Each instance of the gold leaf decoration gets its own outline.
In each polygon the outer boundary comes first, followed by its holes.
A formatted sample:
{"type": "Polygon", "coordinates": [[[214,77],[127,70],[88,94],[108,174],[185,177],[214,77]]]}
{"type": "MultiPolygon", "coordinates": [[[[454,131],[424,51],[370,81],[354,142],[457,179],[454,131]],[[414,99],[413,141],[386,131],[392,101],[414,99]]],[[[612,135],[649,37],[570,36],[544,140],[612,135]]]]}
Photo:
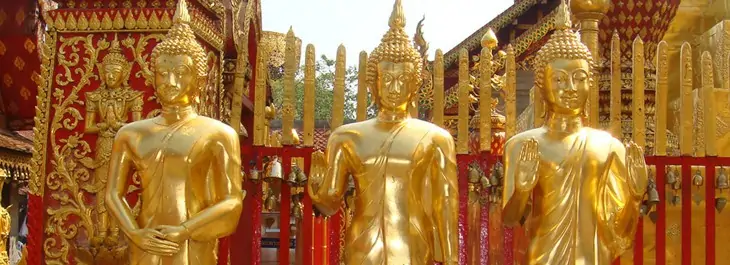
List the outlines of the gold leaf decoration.
{"type": "Polygon", "coordinates": [[[134,17],[133,12],[129,11],[128,10],[127,15],[125,21],[125,27],[128,29],[136,29],[137,25],[137,22],[135,18],[134,17]]]}
{"type": "Polygon", "coordinates": [[[90,29],[95,30],[97,30],[101,28],[101,21],[100,21],[96,12],[93,12],[91,16],[91,19],[89,25],[90,29]]]}
{"type": "Polygon", "coordinates": [[[54,24],[55,28],[59,29],[60,30],[64,30],[66,27],[62,17],[61,14],[57,14],[55,19],[54,24]]]}
{"type": "Polygon", "coordinates": [[[110,16],[109,17],[109,13],[104,13],[102,20],[101,28],[105,30],[109,30],[112,29],[113,25],[113,23],[110,16]]]}
{"type": "Polygon", "coordinates": [[[78,30],[84,30],[88,29],[89,25],[89,22],[86,17],[85,14],[80,14],[77,26],[78,30]]]}
{"type": "Polygon", "coordinates": [[[115,17],[114,15],[113,25],[114,29],[120,30],[124,28],[124,19],[122,18],[121,11],[117,11],[115,17]]]}
{"type": "Polygon", "coordinates": [[[161,27],[164,28],[170,28],[172,24],[172,21],[169,13],[167,12],[163,12],[163,14],[161,22],[161,27]]]}
{"type": "Polygon", "coordinates": [[[155,29],[159,28],[160,24],[160,22],[158,17],[157,12],[153,11],[152,10],[149,22],[149,26],[151,29],[155,29]]]}
{"type": "Polygon", "coordinates": [[[77,23],[75,17],[72,15],[74,14],[69,13],[67,16],[66,22],[65,25],[68,30],[76,30],[77,28],[77,23]]]}
{"type": "Polygon", "coordinates": [[[147,22],[146,16],[144,13],[140,13],[138,18],[136,22],[138,28],[145,29],[147,29],[149,25],[148,24],[148,20],[147,22]]]}

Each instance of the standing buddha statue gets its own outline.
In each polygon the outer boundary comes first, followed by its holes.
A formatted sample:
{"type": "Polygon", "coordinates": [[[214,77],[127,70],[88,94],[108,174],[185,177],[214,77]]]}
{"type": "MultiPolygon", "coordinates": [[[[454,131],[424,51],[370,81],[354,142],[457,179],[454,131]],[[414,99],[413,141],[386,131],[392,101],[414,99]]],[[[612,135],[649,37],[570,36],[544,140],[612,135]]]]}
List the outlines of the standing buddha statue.
{"type": "Polygon", "coordinates": [[[234,233],[241,213],[243,197],[239,137],[235,130],[222,122],[199,115],[194,110],[193,105],[206,81],[206,58],[203,48],[196,40],[190,25],[190,17],[185,0],[180,0],[178,4],[172,27],[163,41],[153,49],[150,58],[154,76],[155,92],[162,106],[162,113],[156,117],[127,124],[120,129],[113,143],[106,197],[108,209],[118,220],[121,229],[132,244],[129,251],[131,265],[217,265],[217,239],[234,233]],[[125,197],[129,179],[135,169],[141,180],[141,209],[136,220],[125,197]]]}
{"type": "Polygon", "coordinates": [[[368,60],[366,83],[379,110],[375,118],[338,127],[330,135],[326,150],[326,157],[316,155],[313,164],[323,170],[313,172],[309,180],[309,192],[316,209],[325,215],[334,215],[341,207],[343,198],[347,190],[349,176],[354,177],[356,197],[354,201],[356,211],[346,232],[344,264],[410,264],[414,265],[429,264],[438,261],[448,264],[457,264],[458,240],[458,199],[456,157],[454,140],[448,132],[433,124],[411,117],[408,107],[422,82],[422,59],[418,52],[413,48],[405,31],[405,18],[400,0],[396,0],[389,22],[389,29],[368,60]]]}
{"type": "Polygon", "coordinates": [[[590,51],[571,28],[570,15],[567,5],[563,0],[556,17],[556,29],[548,41],[538,52],[535,65],[535,86],[542,95],[545,108],[545,125],[516,135],[507,141],[504,156],[505,171],[503,197],[503,216],[505,225],[515,225],[524,217],[529,199],[533,199],[531,215],[527,220],[529,244],[527,265],[608,265],[625,251],[631,248],[640,214],[640,207],[648,182],[647,169],[642,149],[631,141],[626,146],[607,132],[583,126],[586,119],[585,106],[593,81],[593,62],[590,51]]]}
{"type": "Polygon", "coordinates": [[[115,223],[110,220],[104,200],[105,191],[109,165],[109,158],[111,154],[113,141],[117,131],[128,122],[131,111],[131,121],[138,121],[142,118],[143,93],[132,89],[128,84],[128,80],[131,69],[131,65],[123,54],[118,41],[115,35],[108,53],[104,58],[98,68],[102,81],[101,86],[96,90],[86,93],[86,108],[85,133],[97,134],[94,168],[94,181],[91,186],[86,188],[90,191],[97,194],[97,201],[95,209],[97,218],[97,231],[91,241],[98,243],[105,241],[109,244],[117,243],[119,229],[115,223]]]}

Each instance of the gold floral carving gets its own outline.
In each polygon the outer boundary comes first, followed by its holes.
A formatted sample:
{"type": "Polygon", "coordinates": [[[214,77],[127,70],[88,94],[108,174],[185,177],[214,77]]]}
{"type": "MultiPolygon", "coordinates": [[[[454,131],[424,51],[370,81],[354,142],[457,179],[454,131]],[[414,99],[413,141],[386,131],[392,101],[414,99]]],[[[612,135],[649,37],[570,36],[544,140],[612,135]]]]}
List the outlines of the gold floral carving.
{"type": "Polygon", "coordinates": [[[56,50],[56,43],[57,35],[55,31],[49,31],[44,33],[46,41],[39,43],[40,46],[39,53],[41,57],[41,73],[34,79],[38,85],[37,102],[35,109],[36,114],[34,120],[35,124],[34,128],[33,155],[31,162],[32,172],[32,177],[29,184],[29,192],[34,195],[38,196],[42,196],[44,192],[43,188],[46,174],[46,163],[47,159],[46,155],[47,145],[46,141],[48,134],[48,123],[50,107],[50,96],[49,91],[52,84],[51,78],[54,74],[54,70],[56,50]]]}
{"type": "Polygon", "coordinates": [[[137,64],[140,66],[138,71],[133,75],[139,79],[140,77],[145,79],[145,85],[152,86],[153,84],[153,74],[149,67],[149,55],[145,54],[145,51],[150,42],[150,40],[154,40],[153,44],[156,44],[160,42],[165,35],[157,33],[155,34],[151,34],[145,35],[140,37],[136,44],[134,39],[130,37],[122,41],[122,45],[129,48],[133,51],[133,56],[135,59],[137,64]]]}
{"type": "MultiPolygon", "coordinates": [[[[72,131],[79,125],[79,121],[83,119],[81,113],[74,105],[84,104],[79,99],[79,91],[85,86],[89,84],[92,78],[98,79],[93,70],[99,51],[93,44],[93,35],[66,38],[61,37],[58,58],[58,65],[64,70],[56,76],[56,83],[63,86],[74,82],[75,84],[67,95],[62,89],[57,88],[52,92],[55,99],[53,106],[54,114],[50,123],[50,144],[52,155],[50,159],[53,167],[46,180],[46,184],[51,198],[59,202],[59,206],[47,209],[47,218],[45,226],[45,231],[48,236],[43,243],[46,263],[65,264],[69,262],[68,257],[74,241],[81,230],[92,239],[94,231],[91,216],[92,208],[85,203],[84,193],[79,184],[89,181],[91,173],[84,165],[92,165],[93,161],[89,156],[92,149],[79,133],[74,133],[63,139],[58,139],[57,134],[60,129],[72,131]],[[71,216],[77,218],[78,222],[68,222],[71,216]],[[83,50],[85,54],[79,54],[75,51],[83,50]],[[67,54],[68,49],[74,51],[67,54]]],[[[103,49],[109,42],[99,41],[98,46],[103,49]]]]}
{"type": "MultiPolygon", "coordinates": [[[[58,40],[59,46],[57,56],[47,56],[55,46],[55,32],[51,31],[45,34],[54,38],[47,38],[47,44],[42,45],[43,55],[42,78],[39,78],[38,116],[36,118],[34,169],[34,176],[31,182],[31,192],[43,194],[44,185],[46,196],[59,204],[46,209],[45,238],[43,244],[46,264],[94,264],[124,264],[125,260],[126,244],[118,238],[97,242],[96,238],[105,232],[94,227],[99,218],[93,197],[98,196],[93,175],[99,163],[93,157],[92,147],[85,138],[81,125],[84,118],[80,110],[86,103],[80,99],[80,91],[90,86],[92,80],[100,80],[96,69],[100,51],[109,49],[110,43],[104,39],[95,41],[94,34],[68,37],[61,36],[58,40]],[[47,159],[51,164],[48,174],[42,174],[47,152],[47,159]],[[65,88],[56,88],[48,96],[52,75],[56,85],[65,88]],[[49,72],[53,63],[53,59],[57,60],[57,72],[49,72]]],[[[140,45],[134,46],[134,39],[128,38],[122,41],[124,46],[130,48],[145,47],[149,39],[140,40],[140,45]]],[[[127,193],[133,193],[138,189],[133,186],[127,193]]],[[[139,185],[139,179],[135,175],[134,180],[135,185],[139,185]]],[[[98,145],[96,152],[104,152],[98,145]]]]}

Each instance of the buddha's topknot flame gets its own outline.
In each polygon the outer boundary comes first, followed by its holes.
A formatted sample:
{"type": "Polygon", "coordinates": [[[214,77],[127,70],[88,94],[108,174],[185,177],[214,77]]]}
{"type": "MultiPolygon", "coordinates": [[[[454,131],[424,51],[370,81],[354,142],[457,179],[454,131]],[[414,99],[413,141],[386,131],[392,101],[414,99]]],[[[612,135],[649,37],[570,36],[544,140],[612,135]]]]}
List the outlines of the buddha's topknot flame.
{"type": "Polygon", "coordinates": [[[207,76],[207,61],[205,51],[196,39],[190,24],[191,19],[187,7],[186,0],[179,0],[173,20],[173,25],[162,42],[157,45],[153,50],[151,54],[151,63],[153,70],[158,56],[163,54],[168,55],[187,55],[191,57],[193,61],[196,73],[199,78],[203,78],[207,76]]]}
{"type": "Polygon", "coordinates": [[[558,8],[558,12],[555,17],[556,29],[548,41],[537,53],[534,64],[535,78],[535,86],[539,89],[544,88],[544,75],[545,69],[549,63],[559,59],[565,59],[569,60],[580,59],[588,61],[590,69],[589,73],[593,74],[594,64],[591,52],[588,48],[582,41],[579,35],[573,31],[570,16],[570,12],[565,0],[563,0],[561,4],[558,8]]]}
{"type": "Polygon", "coordinates": [[[404,12],[402,7],[401,0],[396,0],[388,23],[389,29],[382,38],[380,43],[373,51],[368,59],[367,70],[367,84],[374,97],[378,97],[376,88],[378,64],[384,61],[395,63],[399,63],[408,62],[413,63],[414,67],[413,77],[419,81],[418,87],[420,87],[422,66],[422,57],[412,45],[410,39],[404,30],[406,23],[404,12]]]}

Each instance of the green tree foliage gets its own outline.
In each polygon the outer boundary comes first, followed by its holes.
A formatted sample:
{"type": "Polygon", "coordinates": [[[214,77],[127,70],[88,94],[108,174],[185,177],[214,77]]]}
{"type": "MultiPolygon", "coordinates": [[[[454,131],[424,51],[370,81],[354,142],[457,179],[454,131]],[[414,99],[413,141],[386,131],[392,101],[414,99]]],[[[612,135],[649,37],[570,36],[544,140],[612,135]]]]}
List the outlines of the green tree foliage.
{"type": "MultiPolygon", "coordinates": [[[[314,112],[315,120],[331,120],[332,115],[333,95],[335,76],[335,60],[330,59],[323,54],[320,59],[315,64],[316,77],[315,78],[315,103],[314,112]]],[[[358,78],[358,69],[354,66],[350,66],[346,68],[345,79],[345,93],[344,116],[345,120],[355,120],[356,116],[356,110],[358,78]]],[[[295,75],[295,120],[301,120],[303,112],[304,86],[304,66],[302,65],[295,75]]],[[[280,110],[283,99],[284,86],[283,71],[279,71],[272,79],[271,84],[274,103],[280,110]]],[[[372,117],[377,112],[373,106],[368,106],[368,117],[372,117]]],[[[370,97],[368,94],[368,104],[370,105],[370,97]]],[[[277,113],[277,119],[280,119],[280,113],[277,113]]]]}

